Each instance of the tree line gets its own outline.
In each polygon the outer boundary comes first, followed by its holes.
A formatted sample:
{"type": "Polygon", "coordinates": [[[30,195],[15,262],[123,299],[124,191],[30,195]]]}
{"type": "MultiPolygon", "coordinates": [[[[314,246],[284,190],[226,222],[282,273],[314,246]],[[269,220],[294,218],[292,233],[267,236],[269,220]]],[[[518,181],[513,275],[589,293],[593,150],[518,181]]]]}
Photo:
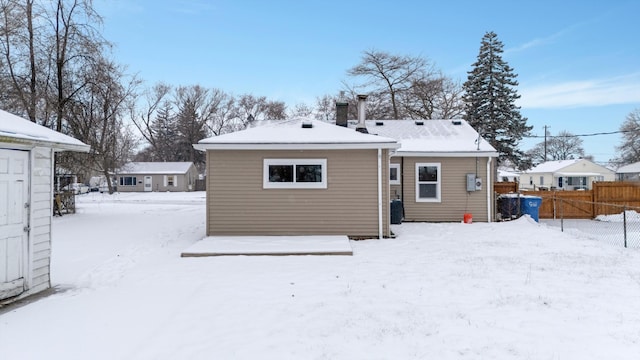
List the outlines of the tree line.
{"type": "MultiPolygon", "coordinates": [[[[63,153],[56,158],[59,168],[78,174],[107,176],[128,161],[192,161],[202,168],[205,156],[191,146],[203,138],[236,131],[262,120],[280,120],[303,116],[329,121],[335,120],[335,102],[349,102],[349,118],[357,118],[357,94],[366,93],[368,97],[367,119],[435,119],[464,118],[499,151],[501,161],[523,168],[543,159],[533,149],[527,153],[521,152],[519,142],[532,131],[514,103],[518,99],[516,75],[501,56],[503,46],[494,32],[487,32],[482,39],[479,53],[466,81],[462,84],[445,75],[428,59],[418,56],[400,55],[374,49],[363,51],[360,62],[346,71],[347,78],[335,93],[318,96],[314,104],[289,104],[250,93],[235,95],[216,88],[206,88],[199,85],[174,85],[159,83],[149,86],[112,57],[111,50],[114,45],[102,36],[100,29],[102,19],[90,0],[0,0],[0,107],[42,125],[70,135],[91,146],[90,154],[63,153]]],[[[585,155],[579,149],[556,154],[562,156],[585,155]]]]}

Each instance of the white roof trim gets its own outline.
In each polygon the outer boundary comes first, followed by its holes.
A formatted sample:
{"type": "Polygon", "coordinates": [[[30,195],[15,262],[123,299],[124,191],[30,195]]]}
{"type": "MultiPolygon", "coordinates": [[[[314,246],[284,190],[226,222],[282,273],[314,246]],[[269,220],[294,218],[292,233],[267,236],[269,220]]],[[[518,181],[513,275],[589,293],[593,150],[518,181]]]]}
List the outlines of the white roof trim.
{"type": "Polygon", "coordinates": [[[562,176],[570,176],[568,177],[575,176],[603,176],[606,174],[591,172],[555,172],[552,174],[562,176]]]}
{"type": "Polygon", "coordinates": [[[496,152],[456,152],[452,151],[440,152],[405,152],[400,150],[395,152],[392,156],[415,157],[498,157],[499,154],[496,152]]]}

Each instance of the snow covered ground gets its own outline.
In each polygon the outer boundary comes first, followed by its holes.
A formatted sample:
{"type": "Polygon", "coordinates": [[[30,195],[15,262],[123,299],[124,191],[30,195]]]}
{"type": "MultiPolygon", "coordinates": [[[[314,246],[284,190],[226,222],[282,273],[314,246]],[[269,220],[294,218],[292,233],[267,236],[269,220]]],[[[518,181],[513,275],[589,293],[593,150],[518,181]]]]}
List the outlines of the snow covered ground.
{"type": "Polygon", "coordinates": [[[526,218],[504,223],[443,224],[409,223],[392,226],[398,238],[351,242],[355,256],[255,256],[180,258],[180,252],[204,237],[204,192],[172,194],[163,193],[102,195],[93,193],[77,197],[78,214],[54,218],[52,282],[59,291],[29,304],[0,312],[0,359],[567,359],[638,359],[640,355],[640,250],[623,248],[576,236],[526,218]]]}

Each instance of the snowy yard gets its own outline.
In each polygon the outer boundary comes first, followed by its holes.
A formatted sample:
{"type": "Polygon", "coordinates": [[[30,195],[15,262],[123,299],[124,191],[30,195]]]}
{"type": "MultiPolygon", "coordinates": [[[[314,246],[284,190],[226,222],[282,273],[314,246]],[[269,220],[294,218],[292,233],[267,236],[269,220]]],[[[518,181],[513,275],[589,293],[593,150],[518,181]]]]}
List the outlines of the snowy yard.
{"type": "Polygon", "coordinates": [[[393,226],[397,239],[350,242],[355,256],[256,256],[180,258],[180,252],[205,236],[204,193],[92,194],[77,196],[78,214],[54,218],[52,281],[58,292],[23,306],[0,310],[0,359],[441,359],[638,359],[640,352],[640,249],[626,249],[587,239],[523,218],[507,223],[440,224],[410,223],[393,226]]]}

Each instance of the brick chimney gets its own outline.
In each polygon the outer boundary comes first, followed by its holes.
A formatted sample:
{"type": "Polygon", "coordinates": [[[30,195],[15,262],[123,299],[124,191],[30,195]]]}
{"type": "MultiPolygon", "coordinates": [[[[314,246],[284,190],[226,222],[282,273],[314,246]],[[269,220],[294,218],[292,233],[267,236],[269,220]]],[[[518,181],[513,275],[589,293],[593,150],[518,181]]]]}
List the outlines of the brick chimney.
{"type": "Polygon", "coordinates": [[[346,127],[348,126],[347,117],[348,119],[348,103],[346,102],[336,102],[336,125],[346,127]]]}

